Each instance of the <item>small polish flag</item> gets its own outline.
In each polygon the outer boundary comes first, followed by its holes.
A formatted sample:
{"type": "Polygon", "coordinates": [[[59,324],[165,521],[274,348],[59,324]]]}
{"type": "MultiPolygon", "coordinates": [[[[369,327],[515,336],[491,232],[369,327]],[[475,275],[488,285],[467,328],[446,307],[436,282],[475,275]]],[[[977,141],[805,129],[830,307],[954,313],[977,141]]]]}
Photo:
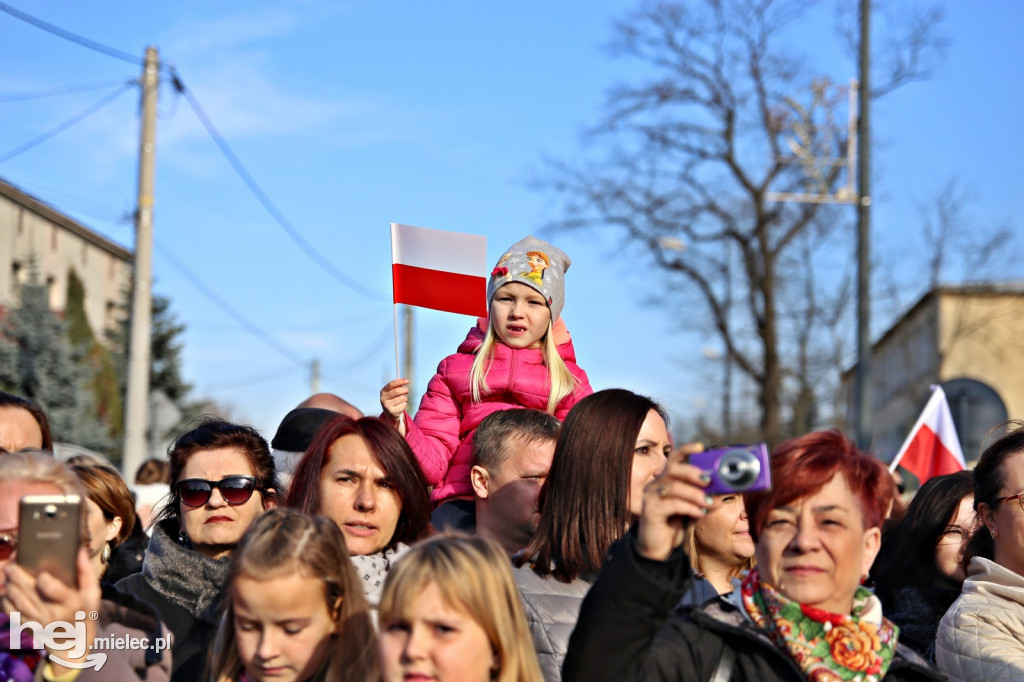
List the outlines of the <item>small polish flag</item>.
{"type": "Polygon", "coordinates": [[[444,311],[480,317],[487,316],[486,288],[488,279],[483,275],[487,269],[486,236],[408,226],[391,223],[394,302],[444,311]]]}
{"type": "Polygon", "coordinates": [[[966,469],[965,461],[945,394],[941,387],[932,385],[933,393],[906,440],[888,468],[893,472],[899,464],[915,475],[922,484],[932,477],[961,471],[966,469]]]}

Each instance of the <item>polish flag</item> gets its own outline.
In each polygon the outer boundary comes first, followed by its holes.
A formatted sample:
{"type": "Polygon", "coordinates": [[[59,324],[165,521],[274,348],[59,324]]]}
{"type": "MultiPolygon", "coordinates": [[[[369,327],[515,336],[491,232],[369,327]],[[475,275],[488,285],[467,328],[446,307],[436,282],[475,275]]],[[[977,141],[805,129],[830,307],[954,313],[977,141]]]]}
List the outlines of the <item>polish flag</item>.
{"type": "Polygon", "coordinates": [[[488,279],[483,275],[487,269],[486,236],[408,226],[391,223],[394,302],[479,317],[487,316],[486,288],[488,279]]]}
{"type": "Polygon", "coordinates": [[[933,386],[933,393],[909,435],[890,465],[890,471],[895,471],[897,465],[901,465],[916,476],[922,485],[931,477],[965,470],[966,465],[956,430],[944,392],[940,386],[933,386]]]}

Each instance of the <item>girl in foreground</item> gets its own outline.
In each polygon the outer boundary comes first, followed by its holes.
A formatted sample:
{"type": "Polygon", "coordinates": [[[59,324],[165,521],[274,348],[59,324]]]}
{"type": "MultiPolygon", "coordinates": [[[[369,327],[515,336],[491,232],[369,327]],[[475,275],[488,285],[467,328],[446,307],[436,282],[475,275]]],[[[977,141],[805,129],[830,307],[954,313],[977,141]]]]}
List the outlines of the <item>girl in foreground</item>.
{"type": "Polygon", "coordinates": [[[507,556],[496,544],[484,539],[451,534],[424,541],[411,549],[389,573],[380,604],[380,660],[383,682],[393,682],[430,679],[439,682],[541,682],[542,678],[526,624],[523,608],[513,580],[507,556]]]}
{"type": "Polygon", "coordinates": [[[269,680],[284,682],[339,682],[343,680],[374,682],[380,678],[374,653],[375,637],[364,595],[349,559],[344,538],[335,523],[323,517],[311,517],[291,509],[274,509],[256,519],[231,557],[230,585],[218,634],[213,649],[210,667],[214,682],[258,682],[269,680]]]}

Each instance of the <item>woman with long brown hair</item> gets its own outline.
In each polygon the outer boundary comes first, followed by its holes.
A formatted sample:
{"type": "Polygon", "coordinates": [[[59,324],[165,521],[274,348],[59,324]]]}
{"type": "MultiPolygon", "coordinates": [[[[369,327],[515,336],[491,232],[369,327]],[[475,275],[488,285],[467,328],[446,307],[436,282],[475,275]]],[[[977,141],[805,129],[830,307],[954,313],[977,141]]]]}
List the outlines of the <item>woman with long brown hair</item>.
{"type": "Polygon", "coordinates": [[[652,400],[623,389],[607,389],[583,398],[569,413],[561,429],[548,478],[540,496],[540,519],[535,537],[517,559],[516,581],[526,606],[528,620],[544,676],[548,681],[560,679],[560,668],[583,599],[601,567],[609,547],[641,512],[644,486],[660,472],[671,448],[665,412],[652,400]]]}

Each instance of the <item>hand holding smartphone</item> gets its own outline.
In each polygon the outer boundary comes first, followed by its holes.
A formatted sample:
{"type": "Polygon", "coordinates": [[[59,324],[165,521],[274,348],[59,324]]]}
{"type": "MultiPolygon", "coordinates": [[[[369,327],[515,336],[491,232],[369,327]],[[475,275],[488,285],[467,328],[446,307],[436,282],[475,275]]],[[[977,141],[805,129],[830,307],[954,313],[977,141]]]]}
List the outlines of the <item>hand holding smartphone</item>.
{"type": "Polygon", "coordinates": [[[44,571],[52,575],[74,589],[78,587],[77,556],[81,541],[81,498],[77,495],[27,495],[20,500],[17,563],[34,576],[44,571]]]}

